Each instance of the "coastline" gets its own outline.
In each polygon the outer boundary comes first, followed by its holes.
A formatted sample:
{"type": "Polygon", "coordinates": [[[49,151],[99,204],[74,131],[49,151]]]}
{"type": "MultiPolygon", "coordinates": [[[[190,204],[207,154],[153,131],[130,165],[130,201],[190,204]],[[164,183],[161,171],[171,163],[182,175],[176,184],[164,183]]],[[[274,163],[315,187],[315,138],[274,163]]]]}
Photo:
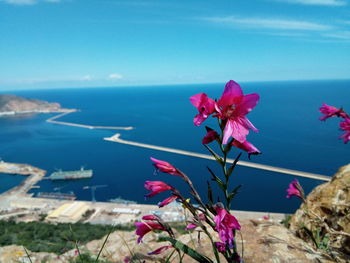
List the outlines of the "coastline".
{"type": "MultiPolygon", "coordinates": [[[[47,215],[45,221],[50,222],[69,222],[73,223],[81,220],[83,215],[76,216],[83,207],[85,212],[91,210],[91,215],[83,221],[93,224],[108,224],[113,225],[118,224],[129,223],[136,220],[140,220],[142,215],[155,213],[162,217],[165,221],[179,222],[184,221],[184,215],[182,206],[174,203],[166,207],[160,208],[156,205],[140,204],[124,204],[108,202],[97,202],[72,200],[64,200],[50,199],[33,197],[28,191],[45,176],[46,171],[36,167],[27,164],[9,163],[2,161],[0,163],[0,173],[5,173],[20,174],[28,177],[20,184],[10,189],[0,195],[0,220],[5,220],[15,216],[24,221],[36,220],[42,215],[47,215]],[[68,217],[64,214],[69,210],[74,210],[76,206],[77,211],[74,216],[68,217]]],[[[272,220],[279,221],[285,218],[285,214],[281,213],[260,212],[252,211],[240,211],[234,210],[233,212],[238,219],[260,219],[267,215],[272,220]]]]}
{"type": "Polygon", "coordinates": [[[76,109],[60,109],[58,110],[37,110],[19,111],[6,111],[0,112],[0,117],[5,116],[10,116],[26,114],[33,114],[46,113],[44,114],[51,113],[57,113],[74,112],[78,110],[76,109]]]}

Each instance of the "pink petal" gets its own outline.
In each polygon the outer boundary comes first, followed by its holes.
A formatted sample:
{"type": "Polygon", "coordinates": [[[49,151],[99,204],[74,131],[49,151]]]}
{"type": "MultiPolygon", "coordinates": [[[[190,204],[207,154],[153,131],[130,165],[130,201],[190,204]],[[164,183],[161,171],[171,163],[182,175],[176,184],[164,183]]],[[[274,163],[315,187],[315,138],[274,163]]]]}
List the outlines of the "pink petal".
{"type": "Polygon", "coordinates": [[[163,207],[174,201],[178,198],[176,195],[173,195],[171,196],[159,203],[158,202],[158,207],[163,207]]]}
{"type": "Polygon", "coordinates": [[[245,117],[241,117],[240,120],[241,123],[248,129],[250,129],[254,131],[254,132],[258,132],[259,130],[248,120],[249,119],[245,117]]]}
{"type": "Polygon", "coordinates": [[[229,122],[232,122],[232,127],[233,127],[231,136],[238,141],[242,143],[246,140],[246,137],[249,133],[249,129],[242,120],[244,118],[239,118],[235,121],[229,120],[229,122]]]}
{"type": "Polygon", "coordinates": [[[174,247],[170,245],[166,245],[168,246],[163,246],[159,248],[152,252],[149,252],[148,255],[156,255],[160,254],[168,249],[174,247]]]}
{"type": "Polygon", "coordinates": [[[157,216],[153,215],[146,215],[142,217],[142,220],[154,220],[158,221],[159,219],[157,216]]]}
{"type": "Polygon", "coordinates": [[[241,100],[243,95],[243,92],[239,84],[232,80],[230,80],[225,86],[224,92],[218,102],[219,106],[226,106],[234,104],[238,104],[241,100]]]}
{"type": "Polygon", "coordinates": [[[190,224],[186,226],[186,230],[188,230],[193,229],[197,227],[197,225],[193,223],[190,224]]]}
{"type": "Polygon", "coordinates": [[[191,104],[197,108],[199,107],[204,99],[207,95],[204,93],[200,93],[195,95],[194,95],[190,97],[190,102],[193,103],[191,104]]]}
{"type": "Polygon", "coordinates": [[[212,130],[209,130],[205,136],[202,140],[202,144],[207,144],[217,139],[218,137],[219,139],[219,135],[216,131],[212,130]]]}
{"type": "Polygon", "coordinates": [[[256,106],[258,101],[259,101],[260,96],[258,94],[254,93],[255,94],[250,94],[243,96],[242,100],[238,106],[237,109],[237,114],[243,116],[247,114],[256,106]]]}
{"type": "MultiPolygon", "coordinates": [[[[222,143],[225,144],[227,144],[228,141],[231,136],[232,136],[234,128],[234,121],[228,120],[225,127],[223,134],[224,134],[223,141],[222,143]]],[[[236,137],[235,139],[237,139],[236,137]]]]}
{"type": "Polygon", "coordinates": [[[259,154],[261,153],[254,145],[247,141],[246,141],[242,143],[238,142],[240,141],[237,141],[237,140],[233,142],[232,145],[247,152],[249,154],[259,154]]]}
{"type": "Polygon", "coordinates": [[[193,121],[195,126],[198,126],[205,121],[207,117],[205,117],[201,114],[197,114],[194,118],[194,119],[193,121]]]}

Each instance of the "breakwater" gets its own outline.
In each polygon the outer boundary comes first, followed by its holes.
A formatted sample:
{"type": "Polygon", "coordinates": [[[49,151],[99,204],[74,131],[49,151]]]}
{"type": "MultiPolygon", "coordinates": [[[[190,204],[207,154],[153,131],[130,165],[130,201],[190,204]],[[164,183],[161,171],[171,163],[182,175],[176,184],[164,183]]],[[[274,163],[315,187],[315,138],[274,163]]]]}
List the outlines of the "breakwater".
{"type": "Polygon", "coordinates": [[[57,115],[52,117],[46,120],[46,122],[61,125],[70,126],[83,128],[90,129],[99,129],[118,130],[130,130],[135,129],[131,126],[126,127],[110,126],[97,126],[81,124],[66,122],[58,121],[56,120],[64,116],[77,111],[78,110],[70,110],[57,115]]]}
{"type": "Polygon", "coordinates": [[[0,173],[11,174],[17,174],[21,175],[28,176],[21,184],[1,194],[0,195],[1,196],[10,196],[8,195],[16,196],[20,195],[25,196],[30,189],[39,181],[45,176],[46,172],[46,171],[30,165],[25,164],[11,163],[10,163],[2,161],[0,163],[0,173]]]}
{"type": "MultiPolygon", "coordinates": [[[[166,147],[147,144],[136,142],[124,140],[120,138],[120,134],[118,133],[111,137],[104,138],[104,140],[109,141],[140,147],[167,152],[200,158],[211,160],[215,160],[215,158],[211,155],[204,154],[177,149],[166,147]]],[[[257,163],[242,161],[238,161],[237,165],[258,169],[265,170],[273,172],[286,174],[303,177],[320,180],[325,181],[330,181],[331,178],[328,176],[295,170],[278,167],[267,165],[257,163]]],[[[231,159],[227,159],[227,161],[232,163],[235,160],[231,159]]]]}

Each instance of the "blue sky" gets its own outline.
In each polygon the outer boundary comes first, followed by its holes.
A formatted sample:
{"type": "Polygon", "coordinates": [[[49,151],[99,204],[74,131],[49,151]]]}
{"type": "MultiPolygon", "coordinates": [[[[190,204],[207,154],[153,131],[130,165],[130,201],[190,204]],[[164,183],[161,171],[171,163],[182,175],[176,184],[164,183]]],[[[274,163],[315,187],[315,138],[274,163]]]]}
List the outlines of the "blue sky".
{"type": "Polygon", "coordinates": [[[350,0],[230,0],[226,1],[200,0],[27,0],[0,0],[0,89],[82,87],[224,82],[230,79],[238,81],[293,80],[314,79],[350,79],[350,0]]]}

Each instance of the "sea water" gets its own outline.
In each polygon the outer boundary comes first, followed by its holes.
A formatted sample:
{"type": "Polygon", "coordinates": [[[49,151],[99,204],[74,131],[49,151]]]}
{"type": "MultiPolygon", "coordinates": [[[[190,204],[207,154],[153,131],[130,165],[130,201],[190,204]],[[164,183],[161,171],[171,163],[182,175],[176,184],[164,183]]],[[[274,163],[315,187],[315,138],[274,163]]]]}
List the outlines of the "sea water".
{"type": "MultiPolygon", "coordinates": [[[[217,129],[215,118],[210,118],[200,127],[193,126],[193,118],[198,111],[189,103],[189,96],[205,91],[211,98],[220,98],[225,83],[215,84],[133,87],[93,88],[17,91],[12,93],[17,95],[60,103],[64,108],[76,108],[82,110],[62,117],[58,120],[90,125],[107,126],[134,126],[135,130],[95,130],[52,124],[44,121],[55,114],[45,114],[4,117],[0,119],[0,157],[8,162],[27,163],[45,169],[49,174],[58,169],[67,170],[78,170],[81,166],[94,170],[94,176],[90,179],[70,181],[57,181],[43,180],[38,183],[41,189],[33,189],[32,192],[73,191],[80,200],[91,200],[91,192],[83,186],[101,185],[95,192],[97,201],[106,201],[112,198],[119,197],[141,203],[154,204],[168,196],[167,192],[145,201],[144,196],[147,192],[143,185],[145,180],[160,180],[175,186],[187,197],[189,188],[177,177],[165,174],[154,174],[154,169],[149,158],[152,156],[158,159],[166,160],[186,173],[192,180],[199,193],[205,197],[207,193],[207,181],[211,181],[208,166],[220,175],[220,170],[217,164],[213,161],[110,142],[102,139],[119,132],[122,139],[202,153],[208,153],[200,142],[205,133],[204,124],[217,129]]],[[[350,81],[339,81],[302,81],[241,83],[244,93],[259,93],[261,98],[257,106],[247,117],[259,129],[259,133],[250,132],[248,140],[261,150],[263,154],[252,157],[252,162],[332,176],[341,165],[349,164],[350,148],[340,140],[339,120],[335,118],[322,122],[317,119],[322,115],[317,111],[323,102],[350,110],[350,81]]],[[[286,189],[295,176],[244,167],[237,165],[231,180],[231,188],[242,184],[240,191],[233,201],[233,209],[278,212],[292,212],[301,204],[296,198],[286,199],[286,189]]],[[[1,192],[19,183],[18,176],[0,175],[1,192]]],[[[307,194],[323,181],[298,177],[307,194]]],[[[230,157],[234,158],[239,152],[235,149],[230,157]]],[[[241,159],[247,161],[247,155],[243,154],[241,159]]]]}

